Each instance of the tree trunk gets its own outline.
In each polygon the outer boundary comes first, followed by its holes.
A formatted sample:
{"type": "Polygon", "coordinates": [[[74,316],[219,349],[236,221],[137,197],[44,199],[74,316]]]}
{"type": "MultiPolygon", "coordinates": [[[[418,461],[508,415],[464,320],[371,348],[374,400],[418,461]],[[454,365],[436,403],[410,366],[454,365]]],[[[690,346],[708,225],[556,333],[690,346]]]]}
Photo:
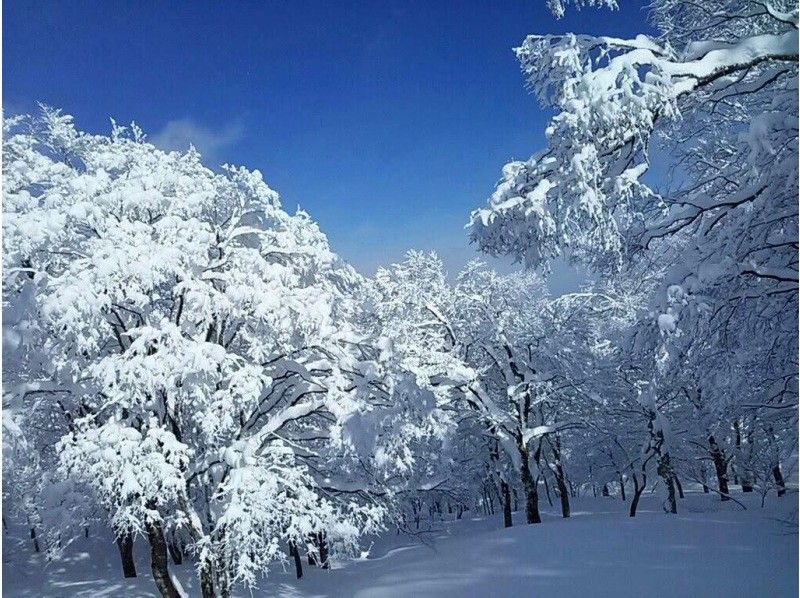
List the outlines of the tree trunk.
{"type": "MultiPolygon", "coordinates": [[[[307,558],[309,566],[313,566],[318,565],[317,555],[313,549],[307,552],[307,558]]],[[[310,545],[316,545],[315,534],[311,534],[310,539],[310,545]]],[[[412,500],[412,508],[416,513],[416,507],[412,500]]]]}
{"type": "Polygon", "coordinates": [[[175,565],[182,565],[183,561],[183,546],[180,540],[175,533],[171,534],[167,545],[170,556],[172,560],[175,565]]]}
{"type": "Polygon", "coordinates": [[[685,497],[682,485],[677,475],[673,475],[673,479],[678,491],[678,494],[679,498],[684,499],[685,497]]]}
{"type": "Polygon", "coordinates": [[[603,497],[608,497],[610,496],[610,492],[608,488],[608,484],[604,482],[601,493],[603,497]]]}
{"type": "Polygon", "coordinates": [[[30,537],[33,543],[34,548],[34,552],[38,553],[39,551],[40,553],[40,548],[38,540],[35,529],[32,525],[30,528],[30,537]]]}
{"type": "Polygon", "coordinates": [[[124,578],[133,578],[137,576],[133,554],[133,547],[134,541],[133,536],[129,531],[116,538],[116,542],[120,555],[123,573],[124,578]]]}
{"type": "MultiPolygon", "coordinates": [[[[168,562],[167,547],[161,523],[156,521],[149,521],[146,526],[146,529],[151,551],[151,568],[154,581],[160,593],[163,598],[182,598],[174,584],[168,570],[168,562]]],[[[211,594],[207,594],[204,587],[203,598],[209,598],[213,597],[213,586],[212,584],[211,594]]]]}
{"type": "Polygon", "coordinates": [[[647,481],[647,476],[643,472],[641,485],[639,484],[639,480],[635,473],[632,476],[634,484],[634,494],[632,498],[629,513],[629,517],[635,517],[640,498],[646,487],[647,481]]]}
{"type": "Polygon", "coordinates": [[[200,572],[200,576],[201,594],[203,598],[214,598],[215,592],[213,572],[209,563],[205,563],[200,572]]]}
{"type": "Polygon", "coordinates": [[[295,543],[290,541],[289,546],[290,555],[292,556],[294,561],[296,572],[296,578],[300,580],[303,576],[302,561],[300,557],[299,551],[295,543]]]}
{"type": "Polygon", "coordinates": [[[677,507],[676,494],[674,480],[675,476],[671,468],[669,453],[665,453],[659,457],[658,473],[662,478],[667,488],[668,495],[666,511],[672,514],[677,514],[677,507]]]}
{"type": "Polygon", "coordinates": [[[624,502],[626,501],[626,497],[625,482],[624,478],[621,473],[619,476],[619,480],[621,496],[622,501],[624,502]]]}
{"type": "Polygon", "coordinates": [[[550,443],[554,458],[554,475],[560,500],[562,515],[563,518],[569,518],[571,513],[569,498],[569,493],[566,482],[566,477],[561,462],[562,451],[561,450],[561,438],[559,434],[555,434],[555,441],[550,443]]]}
{"type": "Polygon", "coordinates": [[[543,479],[547,498],[549,506],[552,507],[553,505],[549,485],[547,481],[547,475],[542,475],[543,479]]]}
{"type": "Polygon", "coordinates": [[[729,501],[729,493],[727,473],[727,464],[723,450],[718,445],[713,435],[709,435],[708,439],[710,450],[714,465],[718,481],[718,488],[722,501],[729,501]]]}
{"type": "Polygon", "coordinates": [[[327,538],[325,532],[318,532],[317,537],[317,541],[319,550],[321,565],[323,569],[330,569],[329,555],[328,551],[327,538]]]}
{"type": "Polygon", "coordinates": [[[527,451],[522,451],[522,460],[521,473],[522,483],[526,498],[526,520],[528,524],[541,523],[541,521],[538,504],[538,491],[536,482],[531,473],[528,458],[527,451]]]}
{"type": "Polygon", "coordinates": [[[505,480],[501,480],[501,486],[503,509],[504,527],[508,528],[513,526],[512,517],[511,492],[508,484],[505,480]]]}
{"type": "Polygon", "coordinates": [[[705,462],[701,462],[700,471],[702,487],[704,493],[709,493],[710,491],[707,484],[707,476],[705,462]]]}
{"type": "Polygon", "coordinates": [[[777,494],[780,498],[786,494],[786,488],[784,478],[782,474],[781,468],[778,462],[772,469],[773,476],[776,484],[777,490],[777,494]]]}
{"type": "Polygon", "coordinates": [[[563,518],[570,518],[571,512],[569,498],[569,493],[563,477],[563,473],[559,464],[556,467],[556,482],[557,484],[563,518]]]}

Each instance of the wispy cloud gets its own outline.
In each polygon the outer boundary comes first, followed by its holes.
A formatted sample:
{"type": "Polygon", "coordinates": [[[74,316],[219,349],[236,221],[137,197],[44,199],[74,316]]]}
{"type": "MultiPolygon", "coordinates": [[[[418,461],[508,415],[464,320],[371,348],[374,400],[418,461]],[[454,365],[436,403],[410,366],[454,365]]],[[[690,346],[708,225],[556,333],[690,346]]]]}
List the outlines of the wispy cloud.
{"type": "Polygon", "coordinates": [[[206,164],[212,166],[219,164],[223,159],[224,150],[237,143],[242,137],[244,129],[241,123],[233,123],[217,130],[206,127],[189,118],[169,120],[162,130],[149,136],[148,140],[159,148],[166,150],[186,150],[191,143],[202,155],[206,164]]]}

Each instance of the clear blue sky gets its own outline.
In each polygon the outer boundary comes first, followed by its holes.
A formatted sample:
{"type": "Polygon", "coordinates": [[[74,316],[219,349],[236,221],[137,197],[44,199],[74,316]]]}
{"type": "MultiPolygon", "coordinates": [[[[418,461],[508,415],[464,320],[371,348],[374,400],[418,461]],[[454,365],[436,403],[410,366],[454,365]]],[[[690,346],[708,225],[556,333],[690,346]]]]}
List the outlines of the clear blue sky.
{"type": "MultiPolygon", "coordinates": [[[[473,255],[463,227],[471,210],[485,202],[506,160],[527,157],[543,144],[542,132],[548,116],[526,91],[512,49],[529,33],[585,32],[627,36],[647,30],[644,3],[621,0],[622,10],[573,9],[559,22],[546,11],[544,0],[364,2],[177,2],[137,0],[70,1],[6,0],[3,4],[3,102],[6,113],[31,112],[39,100],[73,114],[80,129],[107,133],[110,115],[123,122],[137,121],[160,146],[184,148],[192,140],[212,164],[230,162],[260,169],[268,183],[280,193],[288,209],[300,203],[322,226],[336,250],[366,274],[387,261],[400,259],[407,248],[435,249],[454,271],[473,255]]],[[[570,286],[570,274],[562,274],[553,291],[570,286]]]]}

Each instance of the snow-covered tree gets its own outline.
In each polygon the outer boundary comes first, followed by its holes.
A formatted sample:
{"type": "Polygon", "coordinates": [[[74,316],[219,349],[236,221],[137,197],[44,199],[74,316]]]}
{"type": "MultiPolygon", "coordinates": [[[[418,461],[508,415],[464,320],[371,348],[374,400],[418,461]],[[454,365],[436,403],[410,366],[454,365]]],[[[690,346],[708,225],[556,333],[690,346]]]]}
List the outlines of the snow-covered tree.
{"type": "MultiPolygon", "coordinates": [[[[454,422],[453,437],[482,436],[484,453],[471,464],[473,471],[488,472],[501,498],[510,525],[512,491],[518,489],[525,497],[527,522],[539,523],[539,483],[553,482],[560,495],[564,517],[570,513],[565,460],[567,432],[585,427],[585,415],[595,407],[595,393],[591,392],[593,370],[610,348],[601,322],[619,319],[629,308],[625,301],[609,294],[586,292],[549,300],[542,282],[535,274],[500,275],[478,263],[471,264],[449,285],[441,261],[434,255],[410,252],[405,261],[378,272],[376,283],[382,298],[378,312],[396,334],[398,351],[407,357],[407,369],[423,372],[428,379],[449,391],[442,408],[456,409],[462,415],[454,422]]],[[[485,479],[486,473],[472,474],[473,479],[485,479]]]]}
{"type": "MultiPolygon", "coordinates": [[[[360,534],[377,529],[384,509],[355,495],[331,493],[324,488],[328,465],[345,460],[359,449],[347,420],[368,408],[373,396],[368,387],[376,367],[356,349],[364,339],[352,326],[354,292],[362,280],[331,251],[323,234],[304,212],[288,215],[258,172],[227,166],[218,175],[203,166],[196,151],[164,153],[146,142],[139,128],[114,126],[110,138],[76,131],[69,116],[45,108],[41,117],[8,123],[4,180],[4,279],[6,297],[29,296],[35,317],[27,320],[49,361],[43,365],[30,360],[13,373],[20,383],[45,380],[60,395],[44,399],[47,408],[67,421],[55,447],[60,477],[81,484],[108,513],[116,534],[144,533],[150,542],[155,581],[164,596],[179,593],[168,573],[164,531],[177,531],[188,536],[205,595],[227,594],[235,583],[254,585],[271,561],[283,559],[282,541],[314,551],[348,551],[360,534]]],[[[35,410],[29,395],[17,398],[21,414],[35,410]]]]}
{"type": "MultiPolygon", "coordinates": [[[[639,350],[647,346],[656,365],[645,379],[663,399],[689,383],[693,384],[679,414],[688,419],[702,393],[704,409],[714,417],[703,443],[736,436],[731,427],[739,419],[772,422],[760,443],[795,444],[797,419],[798,159],[798,14],[795,2],[657,0],[650,7],[651,20],[659,35],[623,39],[582,35],[528,36],[516,51],[528,85],[543,104],[556,110],[546,132],[547,146],[528,160],[509,163],[487,205],[471,214],[472,239],[491,255],[511,255],[529,267],[545,268],[558,255],[586,264],[604,276],[645,271],[658,276],[647,303],[649,309],[635,326],[639,350]]],[[[777,485],[781,463],[774,463],[777,485]]]]}

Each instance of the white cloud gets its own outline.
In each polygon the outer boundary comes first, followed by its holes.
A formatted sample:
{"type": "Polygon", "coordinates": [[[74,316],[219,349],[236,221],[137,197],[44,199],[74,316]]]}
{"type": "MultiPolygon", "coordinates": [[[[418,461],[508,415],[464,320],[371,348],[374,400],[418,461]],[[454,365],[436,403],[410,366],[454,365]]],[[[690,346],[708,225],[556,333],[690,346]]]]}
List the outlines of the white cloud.
{"type": "Polygon", "coordinates": [[[219,130],[213,130],[195,122],[189,118],[169,120],[162,130],[148,137],[148,141],[160,148],[166,150],[178,150],[185,151],[191,143],[204,156],[204,163],[213,167],[223,161],[223,153],[225,149],[233,145],[241,139],[244,130],[240,123],[229,124],[219,130]]]}

